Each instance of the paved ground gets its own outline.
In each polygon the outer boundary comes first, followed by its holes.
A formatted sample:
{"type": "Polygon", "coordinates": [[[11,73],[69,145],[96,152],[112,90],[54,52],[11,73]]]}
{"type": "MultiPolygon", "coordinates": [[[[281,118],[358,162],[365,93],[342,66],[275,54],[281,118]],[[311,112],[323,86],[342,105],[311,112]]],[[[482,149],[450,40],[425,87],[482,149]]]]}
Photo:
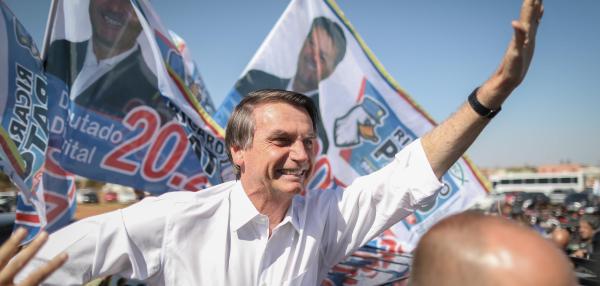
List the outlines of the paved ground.
{"type": "Polygon", "coordinates": [[[75,220],[79,220],[86,217],[95,215],[107,212],[118,209],[123,208],[130,204],[108,203],[101,203],[99,204],[78,204],[77,209],[75,215],[75,220]]]}

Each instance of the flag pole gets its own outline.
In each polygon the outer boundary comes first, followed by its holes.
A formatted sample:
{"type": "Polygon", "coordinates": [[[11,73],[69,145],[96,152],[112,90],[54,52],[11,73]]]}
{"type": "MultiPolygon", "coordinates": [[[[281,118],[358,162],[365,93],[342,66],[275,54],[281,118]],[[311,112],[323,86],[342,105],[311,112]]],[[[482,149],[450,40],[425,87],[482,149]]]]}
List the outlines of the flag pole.
{"type": "Polygon", "coordinates": [[[58,0],[52,0],[51,5],[49,11],[47,23],[43,40],[42,47],[41,57],[42,61],[45,61],[46,56],[46,52],[49,47],[49,46],[51,38],[50,32],[51,33],[56,15],[57,4],[58,0]]]}

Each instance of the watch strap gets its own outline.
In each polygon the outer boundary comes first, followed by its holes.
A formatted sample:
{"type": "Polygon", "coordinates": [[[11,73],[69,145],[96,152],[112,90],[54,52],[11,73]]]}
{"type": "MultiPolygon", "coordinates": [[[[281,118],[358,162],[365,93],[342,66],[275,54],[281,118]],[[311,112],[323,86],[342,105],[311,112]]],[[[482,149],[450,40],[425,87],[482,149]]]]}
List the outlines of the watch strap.
{"type": "Polygon", "coordinates": [[[482,104],[479,101],[476,96],[476,95],[479,88],[478,86],[468,97],[468,101],[471,107],[475,112],[481,116],[486,118],[491,119],[502,110],[500,106],[498,109],[491,109],[486,107],[482,104]]]}

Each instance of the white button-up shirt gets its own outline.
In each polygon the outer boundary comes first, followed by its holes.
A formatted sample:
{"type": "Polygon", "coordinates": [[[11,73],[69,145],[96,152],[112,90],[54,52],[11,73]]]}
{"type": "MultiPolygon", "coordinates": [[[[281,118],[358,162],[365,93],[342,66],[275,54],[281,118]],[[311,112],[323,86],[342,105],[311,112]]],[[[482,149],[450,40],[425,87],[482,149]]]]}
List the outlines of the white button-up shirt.
{"type": "Polygon", "coordinates": [[[69,261],[46,281],[49,285],[78,285],[95,277],[118,273],[124,276],[146,281],[151,285],[319,285],[332,266],[383,231],[413,212],[419,200],[431,195],[441,187],[426,158],[420,142],[416,141],[401,151],[389,165],[370,175],[358,178],[345,189],[308,192],[306,196],[296,196],[282,222],[274,229],[269,239],[269,218],[259,213],[246,195],[240,182],[229,182],[198,192],[173,192],[154,198],[148,198],[127,208],[77,222],[55,233],[21,276],[62,251],[69,252],[69,261]]]}

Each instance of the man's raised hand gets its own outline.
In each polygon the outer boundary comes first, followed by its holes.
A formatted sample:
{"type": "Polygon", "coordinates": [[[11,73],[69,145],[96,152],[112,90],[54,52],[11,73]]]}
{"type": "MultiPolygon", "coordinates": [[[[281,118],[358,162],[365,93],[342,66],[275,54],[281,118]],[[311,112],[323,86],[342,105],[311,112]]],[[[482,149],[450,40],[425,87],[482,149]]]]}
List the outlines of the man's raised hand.
{"type": "MultiPolygon", "coordinates": [[[[16,230],[12,236],[0,247],[0,286],[11,285],[15,285],[14,278],[17,274],[30,260],[44,244],[47,240],[48,236],[47,232],[41,232],[35,240],[16,255],[21,241],[26,237],[27,233],[25,229],[20,228],[16,230]]],[[[56,256],[45,265],[39,268],[28,276],[17,285],[38,285],[47,278],[50,274],[63,265],[67,258],[67,254],[63,253],[56,256]]]]}

